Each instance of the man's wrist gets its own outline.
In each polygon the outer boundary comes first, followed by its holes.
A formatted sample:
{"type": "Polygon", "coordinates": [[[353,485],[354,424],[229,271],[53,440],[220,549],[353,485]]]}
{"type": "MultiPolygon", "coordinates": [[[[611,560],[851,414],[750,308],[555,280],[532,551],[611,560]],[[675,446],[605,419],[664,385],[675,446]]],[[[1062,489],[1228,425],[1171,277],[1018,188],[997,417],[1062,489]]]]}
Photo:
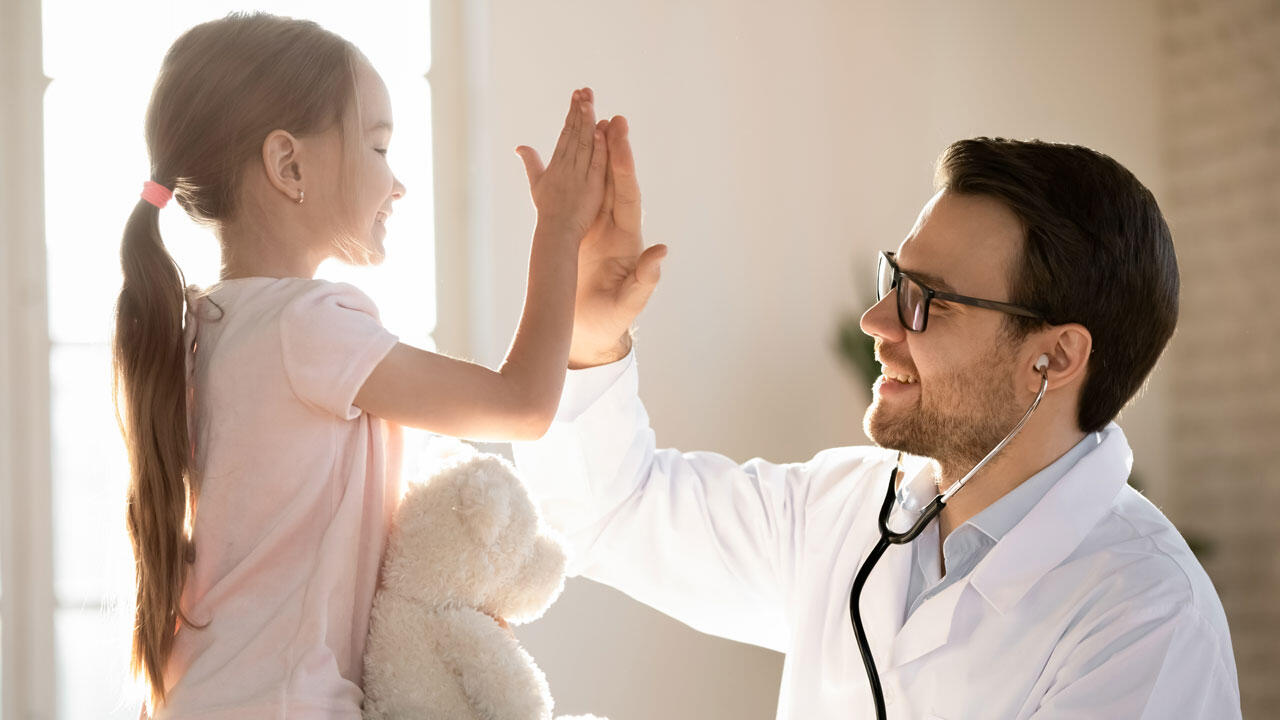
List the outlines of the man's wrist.
{"type": "Polygon", "coordinates": [[[609,364],[622,360],[631,352],[633,345],[633,332],[629,331],[620,336],[616,344],[611,348],[584,353],[577,355],[571,353],[568,364],[568,369],[577,370],[609,364]]]}

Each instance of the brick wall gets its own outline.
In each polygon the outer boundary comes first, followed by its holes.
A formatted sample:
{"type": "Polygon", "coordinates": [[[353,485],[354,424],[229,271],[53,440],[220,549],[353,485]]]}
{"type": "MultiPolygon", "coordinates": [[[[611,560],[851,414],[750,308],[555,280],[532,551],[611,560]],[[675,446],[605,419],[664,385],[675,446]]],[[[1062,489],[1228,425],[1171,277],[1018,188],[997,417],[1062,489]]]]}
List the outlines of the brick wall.
{"type": "Polygon", "coordinates": [[[1280,75],[1280,0],[1166,0],[1162,5],[1166,155],[1169,183],[1164,202],[1179,257],[1182,281],[1181,321],[1165,362],[1172,375],[1170,409],[1174,472],[1168,509],[1183,533],[1204,538],[1210,545],[1202,559],[1220,594],[1231,626],[1245,717],[1272,717],[1280,703],[1280,685],[1273,676],[1280,665],[1280,75]]]}

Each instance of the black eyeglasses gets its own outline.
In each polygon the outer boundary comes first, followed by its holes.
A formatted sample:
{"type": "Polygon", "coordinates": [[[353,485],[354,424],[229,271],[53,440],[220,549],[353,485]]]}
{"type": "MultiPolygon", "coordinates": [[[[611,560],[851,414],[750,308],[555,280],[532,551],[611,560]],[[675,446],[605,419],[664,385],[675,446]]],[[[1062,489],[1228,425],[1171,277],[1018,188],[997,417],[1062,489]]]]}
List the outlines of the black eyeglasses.
{"type": "Polygon", "coordinates": [[[881,300],[893,289],[898,288],[897,309],[899,321],[904,328],[913,332],[923,332],[927,325],[929,305],[934,298],[1043,320],[1042,314],[1020,306],[934,290],[910,275],[900,270],[894,259],[895,253],[882,250],[879,256],[877,272],[877,301],[881,300]]]}

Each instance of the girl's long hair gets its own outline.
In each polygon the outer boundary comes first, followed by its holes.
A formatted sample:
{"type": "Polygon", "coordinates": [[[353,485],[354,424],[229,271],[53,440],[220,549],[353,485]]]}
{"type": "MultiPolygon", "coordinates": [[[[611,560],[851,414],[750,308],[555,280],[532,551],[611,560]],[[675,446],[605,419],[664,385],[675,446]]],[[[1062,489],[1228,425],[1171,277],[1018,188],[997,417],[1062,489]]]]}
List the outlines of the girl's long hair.
{"type": "MultiPolygon", "coordinates": [[[[243,174],[261,159],[262,143],[270,132],[279,128],[301,137],[337,127],[346,149],[355,100],[355,71],[359,52],[347,41],[312,22],[256,13],[235,14],[193,27],[177,39],[165,56],[147,111],[145,128],[152,180],[174,190],[174,199],[197,222],[218,229],[237,217],[243,174]]],[[[192,625],[180,605],[185,579],[196,550],[191,537],[200,490],[188,420],[183,276],[160,237],[157,207],[139,199],[125,226],[121,248],[123,283],[117,302],[113,348],[113,397],[131,468],[127,497],[127,526],[136,563],[136,600],[131,659],[131,672],[148,687],[148,705],[152,712],[166,701],[164,673],[179,626],[192,625]]],[[[344,152],[344,170],[351,154],[344,152]]]]}

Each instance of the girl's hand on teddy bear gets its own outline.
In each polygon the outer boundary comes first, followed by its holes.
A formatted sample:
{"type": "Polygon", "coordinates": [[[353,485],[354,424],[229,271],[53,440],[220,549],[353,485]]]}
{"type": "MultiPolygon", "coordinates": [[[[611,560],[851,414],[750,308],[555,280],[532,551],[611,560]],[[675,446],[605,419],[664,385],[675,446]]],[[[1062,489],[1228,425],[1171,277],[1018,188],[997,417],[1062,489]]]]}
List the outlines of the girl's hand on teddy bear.
{"type": "Polygon", "coordinates": [[[493,618],[498,625],[505,630],[514,638],[514,633],[505,619],[501,617],[486,613],[492,618],[493,618]]]}

